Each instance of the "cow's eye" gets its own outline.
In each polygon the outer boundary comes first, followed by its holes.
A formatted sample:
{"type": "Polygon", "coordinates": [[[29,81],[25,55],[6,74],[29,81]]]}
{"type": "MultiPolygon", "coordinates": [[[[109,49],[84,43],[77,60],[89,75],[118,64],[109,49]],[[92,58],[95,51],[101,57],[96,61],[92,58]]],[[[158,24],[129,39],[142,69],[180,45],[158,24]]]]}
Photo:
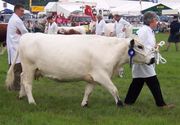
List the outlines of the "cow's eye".
{"type": "Polygon", "coordinates": [[[143,49],[143,46],[138,45],[137,47],[140,49],[143,49]]]}

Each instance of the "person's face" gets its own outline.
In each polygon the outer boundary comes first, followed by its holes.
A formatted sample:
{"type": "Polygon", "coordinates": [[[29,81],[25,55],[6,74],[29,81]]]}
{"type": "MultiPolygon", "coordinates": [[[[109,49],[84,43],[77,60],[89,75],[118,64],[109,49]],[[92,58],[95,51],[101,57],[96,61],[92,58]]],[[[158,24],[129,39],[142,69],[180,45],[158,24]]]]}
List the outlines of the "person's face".
{"type": "Polygon", "coordinates": [[[47,23],[53,23],[53,19],[46,20],[49,22],[47,23]]]}
{"type": "Polygon", "coordinates": [[[99,16],[97,16],[97,20],[101,20],[102,18],[99,16]]]}
{"type": "Polygon", "coordinates": [[[20,8],[18,9],[17,9],[15,13],[20,17],[22,17],[24,14],[24,8],[20,8]]]}
{"type": "Polygon", "coordinates": [[[118,15],[114,16],[114,18],[117,22],[118,21],[120,20],[120,16],[116,16],[118,15]]]}
{"type": "Polygon", "coordinates": [[[158,20],[155,18],[151,21],[150,26],[152,29],[156,29],[157,28],[158,20]]]}

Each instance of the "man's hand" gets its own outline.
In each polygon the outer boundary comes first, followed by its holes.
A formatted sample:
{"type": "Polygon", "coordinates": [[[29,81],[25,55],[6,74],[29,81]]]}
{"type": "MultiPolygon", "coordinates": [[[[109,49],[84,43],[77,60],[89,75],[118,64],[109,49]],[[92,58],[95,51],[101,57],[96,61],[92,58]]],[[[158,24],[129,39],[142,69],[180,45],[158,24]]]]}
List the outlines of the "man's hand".
{"type": "Polygon", "coordinates": [[[111,36],[109,37],[114,37],[116,35],[112,32],[111,31],[109,35],[111,36]]]}
{"type": "Polygon", "coordinates": [[[17,29],[16,32],[18,35],[21,35],[21,33],[19,29],[17,29]]]}
{"type": "Polygon", "coordinates": [[[123,28],[122,31],[125,32],[126,30],[126,28],[123,28]]]}

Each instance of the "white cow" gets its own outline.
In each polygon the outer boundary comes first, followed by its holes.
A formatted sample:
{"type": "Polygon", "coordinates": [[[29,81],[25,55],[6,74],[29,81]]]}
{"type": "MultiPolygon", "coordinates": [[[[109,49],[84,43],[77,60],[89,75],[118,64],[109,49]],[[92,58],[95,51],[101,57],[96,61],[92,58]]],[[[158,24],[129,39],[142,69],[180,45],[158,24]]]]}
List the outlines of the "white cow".
{"type": "MultiPolygon", "coordinates": [[[[114,27],[115,23],[107,23],[105,29],[105,35],[107,36],[111,36],[111,35],[114,31],[114,27]]],[[[133,27],[131,24],[130,26],[126,26],[125,34],[126,36],[125,37],[127,38],[134,37],[132,29],[133,29],[133,27]]]]}
{"type": "Polygon", "coordinates": [[[61,33],[68,32],[69,30],[73,30],[79,32],[81,34],[86,34],[86,28],[83,26],[77,26],[73,27],[58,27],[58,31],[61,33]]]}
{"type": "MultiPolygon", "coordinates": [[[[114,27],[115,23],[106,23],[105,30],[105,36],[111,36],[111,35],[114,31],[114,27]]],[[[127,38],[134,37],[132,29],[133,29],[133,26],[131,25],[129,26],[127,26],[125,31],[126,37],[127,38]]],[[[92,24],[91,22],[89,28],[91,32],[93,32],[95,28],[95,23],[92,22],[92,24]]]]}
{"type": "MultiPolygon", "coordinates": [[[[62,81],[65,80],[83,80],[88,83],[85,89],[85,93],[81,105],[86,107],[88,103],[88,98],[90,94],[93,90],[97,83],[101,85],[107,89],[111,93],[114,98],[117,105],[122,106],[123,104],[119,97],[117,88],[113,83],[111,79],[112,76],[117,67],[122,67],[122,65],[129,62],[128,51],[130,45],[136,52],[134,59],[133,57],[134,62],[141,63],[152,63],[152,59],[150,53],[146,54],[144,47],[139,41],[127,39],[119,39],[114,37],[110,37],[91,35],[69,35],[71,36],[63,35],[52,35],[37,33],[35,34],[29,33],[22,36],[20,40],[19,50],[16,56],[16,60],[18,55],[20,55],[23,73],[21,75],[21,89],[19,93],[19,99],[26,95],[29,103],[36,104],[34,99],[32,95],[32,82],[34,78],[36,71],[40,72],[44,76],[62,81]]],[[[13,70],[15,64],[15,60],[9,70],[7,75],[6,84],[8,88],[11,88],[13,81],[14,77],[13,70]]]]}
{"type": "Polygon", "coordinates": [[[105,27],[105,36],[110,36],[111,32],[114,32],[114,24],[116,23],[107,23],[105,27]]]}

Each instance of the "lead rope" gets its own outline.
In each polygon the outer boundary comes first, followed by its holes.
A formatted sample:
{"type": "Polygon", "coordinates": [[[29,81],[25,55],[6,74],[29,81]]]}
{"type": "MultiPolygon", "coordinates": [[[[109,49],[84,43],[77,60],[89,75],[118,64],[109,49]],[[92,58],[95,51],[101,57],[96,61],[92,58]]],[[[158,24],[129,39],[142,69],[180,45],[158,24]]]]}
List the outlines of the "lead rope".
{"type": "Polygon", "coordinates": [[[163,64],[167,63],[167,60],[161,56],[161,54],[159,52],[159,48],[163,46],[164,44],[165,46],[165,42],[164,41],[160,41],[162,42],[158,43],[157,48],[155,49],[156,63],[157,65],[161,63],[163,64]]]}

